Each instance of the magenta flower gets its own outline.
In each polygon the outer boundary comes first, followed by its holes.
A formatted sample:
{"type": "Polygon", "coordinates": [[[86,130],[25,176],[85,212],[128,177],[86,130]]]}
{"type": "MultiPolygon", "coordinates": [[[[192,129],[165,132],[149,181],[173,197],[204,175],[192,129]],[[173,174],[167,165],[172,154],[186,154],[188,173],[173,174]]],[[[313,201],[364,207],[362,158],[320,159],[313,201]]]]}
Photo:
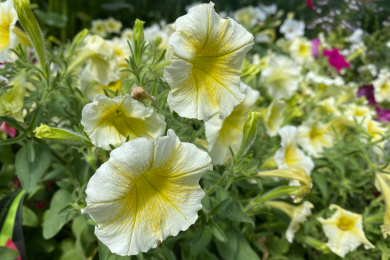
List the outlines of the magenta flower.
{"type": "Polygon", "coordinates": [[[367,100],[369,105],[375,106],[377,115],[376,121],[386,121],[390,122],[390,110],[382,109],[377,103],[375,99],[374,92],[374,87],[371,85],[365,85],[360,88],[357,93],[357,97],[359,98],[363,96],[365,96],[367,100]]]}
{"type": "Polygon", "coordinates": [[[16,135],[16,130],[12,127],[10,127],[7,123],[3,122],[0,128],[0,131],[2,131],[6,133],[6,134],[12,138],[14,138],[16,135]]]}
{"type": "Polygon", "coordinates": [[[339,73],[342,68],[348,68],[350,65],[341,54],[340,54],[338,49],[337,48],[330,50],[324,50],[323,54],[329,58],[328,61],[329,65],[333,67],[334,67],[339,73]]]}
{"type": "Polygon", "coordinates": [[[318,55],[320,40],[321,39],[315,38],[317,39],[313,39],[312,42],[312,55],[313,57],[317,57],[318,55]]]}

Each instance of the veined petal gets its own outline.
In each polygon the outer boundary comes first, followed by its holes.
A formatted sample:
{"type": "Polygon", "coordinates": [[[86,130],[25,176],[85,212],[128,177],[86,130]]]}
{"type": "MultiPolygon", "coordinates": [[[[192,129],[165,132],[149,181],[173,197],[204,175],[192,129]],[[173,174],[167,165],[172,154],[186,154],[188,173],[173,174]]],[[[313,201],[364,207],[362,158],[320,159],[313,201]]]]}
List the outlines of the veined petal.
{"type": "Polygon", "coordinates": [[[0,3],[0,62],[7,62],[11,53],[10,49],[15,48],[19,42],[19,38],[13,31],[13,30],[18,19],[16,11],[14,8],[12,0],[7,0],[6,2],[0,3]]]}
{"type": "Polygon", "coordinates": [[[286,109],[286,104],[284,101],[278,100],[273,100],[269,107],[268,108],[266,113],[264,116],[264,120],[267,131],[267,134],[272,137],[277,135],[275,134],[277,134],[280,127],[283,122],[284,117],[284,113],[286,109]]]}
{"type": "Polygon", "coordinates": [[[171,66],[165,68],[164,77],[172,88],[168,98],[168,103],[173,110],[183,117],[200,119],[206,121],[218,113],[222,120],[229,115],[235,106],[243,100],[244,96],[240,91],[240,85],[241,65],[246,53],[253,46],[253,36],[233,20],[219,18],[214,9],[214,3],[198,5],[190,9],[188,14],[177,19],[175,24],[176,30],[169,39],[169,43],[174,49],[174,54],[171,60],[171,66]]]}
{"type": "Polygon", "coordinates": [[[92,143],[107,150],[110,150],[110,144],[116,147],[120,146],[124,142],[128,135],[130,140],[140,137],[156,138],[164,134],[166,125],[164,116],[155,112],[153,108],[147,107],[142,103],[136,100],[132,99],[130,95],[120,96],[111,99],[103,95],[97,95],[94,99],[93,103],[87,104],[83,109],[81,122],[90,138],[92,143]]]}
{"type": "Polygon", "coordinates": [[[207,140],[209,144],[209,149],[210,155],[215,164],[224,164],[226,160],[231,154],[229,147],[235,152],[239,150],[243,135],[243,128],[249,112],[251,108],[259,98],[260,93],[241,82],[241,87],[242,91],[245,95],[245,99],[240,104],[235,107],[230,115],[223,120],[216,116],[215,116],[205,123],[207,140]]]}
{"type": "MultiPolygon", "coordinates": [[[[390,236],[390,178],[388,174],[385,174],[377,172],[376,175],[376,182],[380,185],[376,185],[377,187],[382,193],[384,197],[386,206],[386,210],[384,216],[384,222],[382,226],[381,224],[381,230],[383,234],[384,238],[386,238],[389,234],[390,236]]],[[[387,171],[390,170],[389,166],[387,170],[387,171]]]]}
{"type": "Polygon", "coordinates": [[[203,171],[212,170],[211,159],[206,152],[202,151],[192,144],[180,142],[173,130],[168,130],[168,137],[161,137],[156,140],[143,138],[139,138],[128,142],[112,152],[110,159],[99,168],[88,184],[87,191],[87,206],[83,211],[91,216],[98,225],[95,229],[95,235],[113,252],[120,255],[134,255],[148,250],[155,247],[170,235],[176,236],[180,231],[185,230],[197,220],[197,213],[202,207],[201,203],[204,193],[198,183],[203,171]]]}

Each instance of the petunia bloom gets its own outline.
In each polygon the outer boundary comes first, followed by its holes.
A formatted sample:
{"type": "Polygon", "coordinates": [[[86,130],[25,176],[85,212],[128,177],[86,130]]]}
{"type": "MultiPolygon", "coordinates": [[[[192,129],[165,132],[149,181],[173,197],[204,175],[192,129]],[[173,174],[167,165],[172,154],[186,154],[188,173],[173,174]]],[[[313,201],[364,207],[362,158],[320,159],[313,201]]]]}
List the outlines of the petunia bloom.
{"type": "Polygon", "coordinates": [[[91,31],[92,33],[100,36],[104,38],[107,37],[107,31],[106,24],[103,20],[97,19],[92,21],[92,26],[91,31]]]}
{"type": "Polygon", "coordinates": [[[175,24],[176,30],[169,39],[169,43],[174,49],[174,54],[171,60],[171,66],[165,67],[164,76],[171,88],[168,98],[168,105],[182,117],[195,118],[206,121],[218,114],[221,119],[226,118],[232,111],[235,106],[242,102],[244,95],[240,90],[240,84],[241,66],[246,53],[253,45],[253,35],[233,20],[219,18],[214,9],[214,3],[198,5],[190,9],[188,14],[177,19],[175,24]]]}
{"type": "Polygon", "coordinates": [[[204,172],[209,171],[213,168],[209,155],[192,144],[180,142],[173,130],[168,130],[168,136],[155,139],[139,138],[128,142],[111,152],[110,159],[101,166],[91,178],[86,189],[87,199],[86,197],[87,207],[82,210],[83,213],[88,213],[97,224],[95,228],[95,233],[99,240],[103,243],[114,253],[121,255],[135,255],[155,247],[169,236],[175,236],[181,231],[185,230],[196,221],[198,217],[197,213],[202,207],[201,201],[205,194],[199,185],[199,180],[204,172]]]}
{"type": "Polygon", "coordinates": [[[333,146],[333,136],[331,130],[328,125],[325,125],[317,121],[311,120],[309,121],[304,121],[298,128],[298,134],[297,143],[310,155],[314,157],[319,157],[323,151],[326,146],[328,148],[333,146]]]}
{"type": "Polygon", "coordinates": [[[15,137],[17,132],[16,133],[16,129],[10,126],[5,122],[4,121],[1,125],[0,130],[1,131],[5,132],[9,137],[13,138],[15,137]]]}
{"type": "Polygon", "coordinates": [[[16,10],[14,8],[12,0],[7,0],[6,2],[0,3],[0,58],[0,62],[7,62],[11,54],[11,49],[16,47],[19,43],[19,39],[18,35],[14,31],[16,22],[18,21],[16,10]]]}
{"type": "Polygon", "coordinates": [[[297,66],[297,64],[290,59],[284,56],[277,56],[272,58],[269,62],[269,67],[262,70],[261,74],[261,78],[271,97],[275,99],[282,99],[280,98],[290,99],[295,91],[298,89],[299,83],[300,70],[297,66]]]}
{"type": "Polygon", "coordinates": [[[274,159],[279,169],[283,169],[293,167],[300,167],[304,169],[309,176],[314,167],[314,163],[310,157],[305,155],[303,151],[297,147],[297,143],[296,142],[298,134],[298,129],[294,126],[285,126],[278,131],[281,138],[281,149],[277,150],[275,154],[274,159]]]}
{"type": "Polygon", "coordinates": [[[384,75],[379,75],[379,77],[371,83],[374,87],[374,92],[375,100],[380,103],[384,101],[386,101],[390,102],[390,76],[388,75],[382,76],[384,75]]]}
{"type": "Polygon", "coordinates": [[[283,23],[280,28],[280,32],[284,34],[284,36],[287,40],[291,40],[295,38],[295,37],[304,36],[305,24],[303,21],[299,21],[292,19],[285,19],[283,23]]]}
{"type": "Polygon", "coordinates": [[[222,121],[217,115],[205,123],[206,131],[205,131],[209,147],[210,156],[215,164],[224,164],[226,160],[231,154],[229,147],[235,152],[239,150],[243,135],[243,128],[247,118],[248,113],[260,96],[259,92],[242,83],[241,84],[242,91],[245,95],[245,99],[240,104],[235,107],[230,115],[222,121]]]}
{"type": "Polygon", "coordinates": [[[13,85],[12,88],[2,92],[0,95],[0,117],[4,116],[9,115],[13,117],[20,122],[24,121],[21,111],[23,107],[24,103],[24,87],[25,83],[24,74],[20,74],[11,81],[10,81],[9,85],[13,85]]]}
{"type": "Polygon", "coordinates": [[[310,42],[312,42],[312,55],[313,57],[317,57],[318,56],[320,43],[321,43],[319,38],[315,38],[317,39],[314,39],[310,42]]]}
{"type": "Polygon", "coordinates": [[[365,236],[363,229],[362,220],[362,216],[358,214],[345,210],[339,206],[333,204],[328,208],[337,210],[329,219],[318,218],[318,221],[322,224],[323,230],[328,239],[327,245],[330,250],[341,257],[344,257],[347,253],[355,250],[359,245],[364,244],[365,249],[371,249],[375,247],[365,236]]]}
{"type": "Polygon", "coordinates": [[[115,33],[120,34],[120,31],[122,26],[122,22],[119,21],[111,17],[109,17],[105,22],[105,27],[108,33],[115,33]]]}
{"type": "Polygon", "coordinates": [[[272,136],[270,137],[276,136],[279,129],[284,119],[284,114],[286,110],[286,103],[283,101],[274,99],[272,102],[269,106],[265,111],[262,111],[262,115],[267,132],[267,135],[272,136]]]}
{"type": "MultiPolygon", "coordinates": [[[[379,191],[383,194],[384,200],[385,200],[386,208],[384,215],[384,221],[383,225],[380,226],[382,233],[385,239],[389,234],[390,236],[390,179],[388,174],[377,172],[375,176],[376,177],[376,181],[375,185],[379,191]]],[[[389,172],[390,168],[390,167],[389,166],[384,170],[389,172]]]]}
{"type": "Polygon", "coordinates": [[[323,55],[327,57],[328,57],[328,61],[329,65],[333,67],[334,67],[339,73],[342,68],[348,68],[350,65],[345,59],[339,52],[339,50],[335,48],[336,49],[328,50],[324,50],[323,55]]]}
{"type": "Polygon", "coordinates": [[[302,223],[306,221],[308,216],[309,216],[313,213],[311,213],[311,208],[314,208],[313,204],[307,201],[298,206],[295,206],[284,202],[278,201],[266,201],[265,204],[272,207],[280,210],[287,214],[291,219],[290,223],[286,231],[286,238],[290,244],[291,242],[292,244],[295,233],[299,230],[300,226],[300,223],[302,223]]]}
{"type": "Polygon", "coordinates": [[[297,63],[302,64],[308,63],[312,61],[313,60],[312,51],[312,42],[306,39],[307,38],[295,37],[291,42],[289,47],[289,51],[291,56],[297,63]]]}
{"type": "Polygon", "coordinates": [[[135,100],[129,95],[115,97],[112,99],[106,96],[99,94],[94,99],[92,103],[88,104],[83,108],[81,124],[84,126],[85,131],[90,138],[92,143],[97,146],[107,150],[111,150],[110,145],[117,147],[126,141],[127,136],[131,140],[140,137],[156,138],[163,135],[165,131],[166,125],[164,116],[155,112],[153,108],[145,106],[142,102],[135,100]]]}

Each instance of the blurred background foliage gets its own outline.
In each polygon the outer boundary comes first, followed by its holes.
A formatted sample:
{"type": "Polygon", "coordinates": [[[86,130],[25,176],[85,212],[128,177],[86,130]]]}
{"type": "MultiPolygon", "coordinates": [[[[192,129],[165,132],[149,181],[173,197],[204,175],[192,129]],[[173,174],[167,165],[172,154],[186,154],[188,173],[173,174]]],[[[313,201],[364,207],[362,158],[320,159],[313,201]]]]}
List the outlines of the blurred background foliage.
{"type": "MultiPolygon", "coordinates": [[[[179,17],[186,13],[186,7],[200,1],[192,0],[77,0],[31,0],[32,6],[44,33],[50,35],[63,42],[73,38],[75,34],[84,28],[91,28],[91,20],[112,17],[122,22],[124,28],[132,28],[136,17],[146,22],[146,27],[163,20],[171,24],[179,17]]],[[[336,27],[345,26],[346,21],[352,27],[360,27],[369,32],[373,32],[383,27],[384,23],[389,22],[390,1],[386,0],[379,1],[365,0],[310,0],[314,5],[314,9],[309,8],[306,0],[212,0],[216,5],[217,12],[226,11],[231,18],[235,10],[251,5],[256,6],[261,3],[267,5],[276,4],[279,10],[283,10],[286,16],[288,12],[293,12],[298,19],[306,21],[307,25],[316,24],[315,28],[307,31],[307,36],[314,38],[321,31],[336,27]],[[331,16],[331,13],[340,9],[340,14],[331,16]],[[334,20],[329,20],[330,16],[334,20]]]]}

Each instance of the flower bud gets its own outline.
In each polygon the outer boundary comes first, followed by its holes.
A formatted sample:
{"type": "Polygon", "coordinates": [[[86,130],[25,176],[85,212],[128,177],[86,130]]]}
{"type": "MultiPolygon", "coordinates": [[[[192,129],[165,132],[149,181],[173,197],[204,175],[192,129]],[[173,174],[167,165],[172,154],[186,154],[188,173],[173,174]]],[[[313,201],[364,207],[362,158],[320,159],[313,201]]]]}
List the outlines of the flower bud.
{"type": "Polygon", "coordinates": [[[142,44],[144,41],[144,35],[143,26],[145,22],[142,21],[138,19],[136,19],[136,20],[133,31],[133,36],[134,46],[135,44],[135,40],[137,40],[138,44],[142,44]]]}
{"type": "Polygon", "coordinates": [[[42,124],[40,126],[36,128],[33,132],[34,132],[36,138],[45,139],[63,140],[66,141],[80,142],[88,144],[91,144],[89,140],[85,137],[77,133],[67,129],[64,129],[52,127],[42,124]]]}
{"type": "Polygon", "coordinates": [[[132,89],[131,93],[131,97],[136,100],[141,101],[142,101],[148,98],[151,95],[149,95],[144,87],[140,86],[141,87],[136,87],[132,89]]]}
{"type": "Polygon", "coordinates": [[[245,123],[243,133],[243,137],[241,145],[236,157],[239,158],[247,152],[252,144],[253,144],[256,134],[257,125],[257,121],[260,117],[262,113],[250,111],[248,115],[248,117],[245,123]]]}

